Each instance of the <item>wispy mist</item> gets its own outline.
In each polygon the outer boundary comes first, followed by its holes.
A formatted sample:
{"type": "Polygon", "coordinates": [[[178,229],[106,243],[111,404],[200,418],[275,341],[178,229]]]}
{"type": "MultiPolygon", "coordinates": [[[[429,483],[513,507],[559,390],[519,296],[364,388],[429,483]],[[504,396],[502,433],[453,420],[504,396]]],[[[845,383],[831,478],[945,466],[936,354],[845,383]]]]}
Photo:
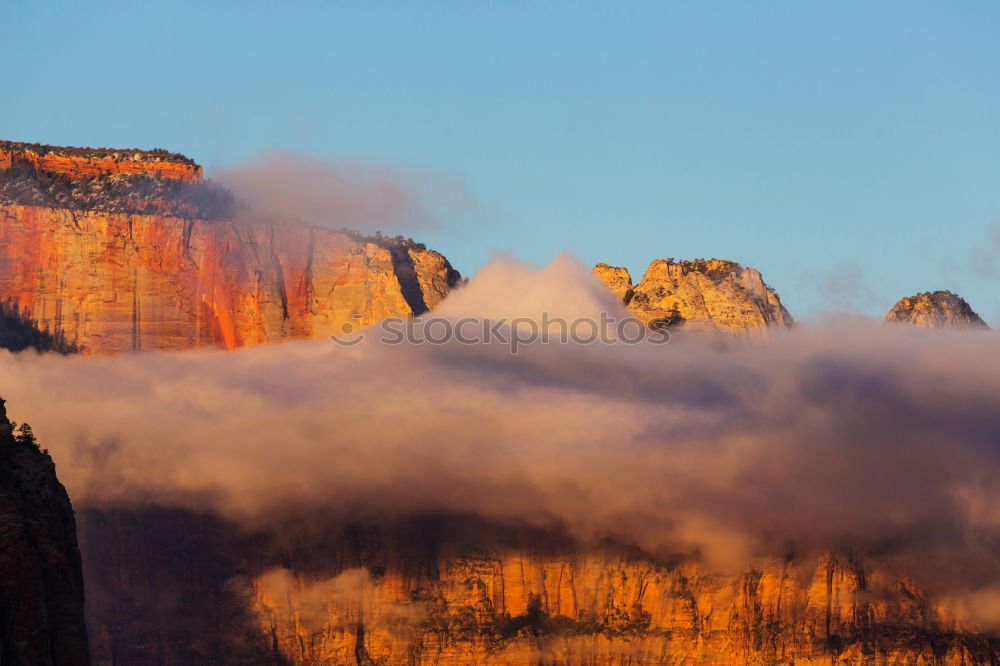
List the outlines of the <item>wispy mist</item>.
{"type": "Polygon", "coordinates": [[[337,229],[345,227],[365,232],[381,231],[395,233],[434,225],[451,212],[474,209],[475,201],[461,180],[426,171],[408,170],[389,165],[347,159],[327,161],[309,155],[283,150],[269,150],[244,163],[226,167],[217,165],[210,170],[210,177],[233,191],[237,199],[258,210],[302,219],[317,225],[337,229]]]}

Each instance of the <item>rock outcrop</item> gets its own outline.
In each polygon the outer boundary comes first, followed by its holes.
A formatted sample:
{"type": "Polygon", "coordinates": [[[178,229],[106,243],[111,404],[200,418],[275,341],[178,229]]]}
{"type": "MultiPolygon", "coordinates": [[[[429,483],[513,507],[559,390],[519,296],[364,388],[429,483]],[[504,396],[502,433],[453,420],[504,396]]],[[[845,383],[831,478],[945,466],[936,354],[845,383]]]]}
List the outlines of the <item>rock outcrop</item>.
{"type": "Polygon", "coordinates": [[[113,175],[147,175],[186,182],[197,182],[203,179],[202,167],[182,155],[161,150],[148,151],[135,149],[129,150],[61,147],[37,144],[0,141],[0,170],[20,164],[30,166],[41,171],[75,180],[113,175]]]}
{"type": "Polygon", "coordinates": [[[675,664],[680,665],[789,664],[986,666],[1000,660],[1000,641],[968,624],[957,610],[931,597],[903,573],[837,551],[812,557],[778,556],[740,574],[721,574],[691,559],[661,559],[610,543],[585,549],[561,535],[530,528],[499,527],[464,518],[426,518],[382,528],[354,525],[307,539],[250,537],[202,516],[148,509],[146,513],[95,513],[84,530],[90,578],[103,601],[88,618],[93,628],[97,664],[349,664],[675,664]]]}
{"type": "MultiPolygon", "coordinates": [[[[411,241],[318,228],[301,221],[269,219],[236,206],[228,195],[211,186],[187,183],[183,172],[174,183],[167,166],[198,168],[189,175],[200,179],[200,168],[178,156],[155,161],[159,153],[139,153],[134,160],[114,161],[117,175],[96,175],[71,184],[44,171],[51,163],[0,170],[0,221],[0,300],[10,301],[32,321],[87,353],[109,353],[136,350],[173,350],[212,345],[228,348],[341,333],[388,317],[418,315],[437,304],[460,279],[445,257],[411,241]],[[137,175],[127,170],[150,168],[137,175]]],[[[99,155],[65,158],[104,168],[99,155]]]]}
{"type": "Polygon", "coordinates": [[[885,322],[910,324],[919,328],[976,328],[985,329],[990,328],[963,298],[949,291],[921,292],[911,297],[901,299],[894,305],[885,317],[885,322]]]}
{"type": "Polygon", "coordinates": [[[592,269],[592,273],[599,278],[622,303],[627,306],[630,302],[634,295],[631,275],[627,269],[623,267],[616,267],[603,263],[599,263],[592,269]]]}
{"type": "Polygon", "coordinates": [[[32,436],[23,430],[15,438],[3,403],[0,399],[0,551],[0,663],[12,666],[85,666],[90,663],[84,613],[84,585],[73,510],[65,490],[57,479],[52,459],[34,443],[32,436]]]}
{"type": "Polygon", "coordinates": [[[787,328],[793,325],[792,317],[781,303],[779,295],[763,281],[759,272],[730,261],[716,260],[675,261],[670,259],[652,261],[638,284],[633,286],[627,269],[599,264],[592,270],[628,308],[644,321],[705,331],[716,331],[739,337],[763,337],[771,327],[787,328]]]}

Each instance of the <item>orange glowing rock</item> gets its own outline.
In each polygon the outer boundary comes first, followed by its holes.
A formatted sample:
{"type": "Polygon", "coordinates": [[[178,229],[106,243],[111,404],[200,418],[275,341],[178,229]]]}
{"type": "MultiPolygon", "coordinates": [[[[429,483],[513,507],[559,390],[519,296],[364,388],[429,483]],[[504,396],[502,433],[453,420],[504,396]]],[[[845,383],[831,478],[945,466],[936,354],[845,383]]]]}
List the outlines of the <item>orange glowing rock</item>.
{"type": "Polygon", "coordinates": [[[19,162],[30,165],[42,171],[76,180],[117,174],[132,175],[142,174],[188,182],[200,182],[203,177],[202,167],[185,158],[160,151],[118,151],[64,148],[10,142],[0,142],[0,169],[9,168],[19,162]]]}
{"type": "Polygon", "coordinates": [[[459,277],[444,257],[413,242],[352,234],[258,215],[234,205],[230,193],[202,180],[202,168],[182,155],[160,150],[149,151],[73,148],[0,142],[0,173],[10,174],[0,191],[0,299],[13,301],[43,328],[60,333],[88,354],[219,346],[229,349],[293,339],[317,338],[374,323],[389,316],[409,316],[429,310],[445,296],[459,277]]]}
{"type": "Polygon", "coordinates": [[[61,331],[87,353],[110,353],[134,350],[171,350],[218,345],[228,349],[286,340],[322,337],[352,327],[369,325],[389,316],[412,316],[432,307],[451,288],[454,272],[444,257],[433,251],[405,248],[395,253],[386,247],[302,223],[274,223],[232,220],[209,221],[171,217],[0,204],[0,298],[13,299],[44,328],[61,331]],[[402,286],[412,282],[408,302],[402,286]]]}

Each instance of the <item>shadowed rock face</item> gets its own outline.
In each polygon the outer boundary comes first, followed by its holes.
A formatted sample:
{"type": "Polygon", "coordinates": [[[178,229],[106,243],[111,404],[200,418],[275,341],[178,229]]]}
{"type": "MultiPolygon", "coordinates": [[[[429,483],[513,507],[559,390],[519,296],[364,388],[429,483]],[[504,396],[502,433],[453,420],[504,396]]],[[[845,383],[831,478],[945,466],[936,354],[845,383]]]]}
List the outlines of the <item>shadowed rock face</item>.
{"type": "Polygon", "coordinates": [[[739,337],[765,337],[770,327],[787,328],[794,324],[792,318],[781,303],[779,295],[764,283],[759,272],[730,261],[712,259],[688,261],[654,260],[638,284],[633,287],[627,269],[599,264],[592,270],[630,310],[646,322],[663,321],[672,326],[684,325],[688,329],[715,331],[739,337]]]}
{"type": "Polygon", "coordinates": [[[272,637],[258,629],[249,609],[245,575],[262,567],[258,560],[268,550],[255,539],[209,515],[153,507],[139,511],[83,509],[79,522],[87,589],[87,615],[93,663],[103,665],[158,666],[198,664],[222,664],[248,666],[280,666],[288,662],[271,645],[272,637]]]}
{"type": "Polygon", "coordinates": [[[139,350],[172,350],[214,345],[229,349],[292,339],[321,337],[377,322],[385,317],[418,315],[438,304],[460,277],[443,256],[411,241],[332,231],[296,221],[274,221],[237,207],[227,193],[201,181],[201,169],[185,158],[160,151],[122,155],[113,151],[43,147],[11,149],[8,143],[6,153],[0,149],[0,300],[9,300],[40,327],[61,335],[84,353],[109,353],[139,350]]]}
{"type": "Polygon", "coordinates": [[[921,292],[911,297],[901,299],[896,303],[885,317],[885,322],[910,324],[919,328],[972,328],[989,329],[987,325],[965,300],[950,291],[921,292]]]}
{"type": "Polygon", "coordinates": [[[57,479],[51,458],[32,444],[14,440],[3,403],[0,399],[0,548],[0,663],[12,666],[86,666],[89,662],[84,610],[83,578],[73,510],[65,490],[57,479]]]}
{"type": "Polygon", "coordinates": [[[163,664],[592,664],[821,664],[862,665],[935,664],[946,666],[995,664],[1000,655],[1000,641],[971,629],[951,608],[933,601],[905,574],[839,551],[810,557],[776,557],[742,573],[718,573],[690,559],[662,559],[611,543],[585,548],[556,532],[494,525],[463,517],[426,517],[381,527],[356,525],[320,531],[314,523],[310,535],[248,536],[213,519],[180,511],[148,510],[90,514],[85,529],[88,580],[97,601],[89,605],[96,663],[163,664]]]}

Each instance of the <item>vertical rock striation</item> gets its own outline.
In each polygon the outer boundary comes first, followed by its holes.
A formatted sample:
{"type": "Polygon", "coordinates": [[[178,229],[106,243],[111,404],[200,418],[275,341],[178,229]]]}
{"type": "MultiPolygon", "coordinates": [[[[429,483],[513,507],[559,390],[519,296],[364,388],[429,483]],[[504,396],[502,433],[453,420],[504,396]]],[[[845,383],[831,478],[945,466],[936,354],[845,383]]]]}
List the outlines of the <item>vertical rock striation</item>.
{"type": "Polygon", "coordinates": [[[136,350],[174,350],[218,344],[228,349],[251,345],[343,333],[344,326],[365,326],[386,317],[419,314],[438,302],[456,281],[457,274],[440,254],[413,246],[392,247],[299,222],[275,223],[245,219],[211,221],[160,216],[0,204],[0,298],[12,300],[42,326],[60,333],[87,353],[109,353],[136,350]]]}
{"type": "Polygon", "coordinates": [[[419,315],[437,304],[460,279],[445,257],[411,241],[318,228],[304,222],[266,218],[235,205],[229,193],[201,180],[201,169],[185,157],[160,151],[111,151],[0,143],[0,300],[12,301],[19,312],[88,354],[141,350],[170,350],[215,345],[229,349],[292,339],[323,337],[394,316],[419,315]]]}
{"type": "Polygon", "coordinates": [[[987,666],[1000,660],[1000,639],[967,623],[955,609],[931,597],[902,572],[841,552],[765,560],[742,573],[716,573],[694,559],[662,559],[612,543],[586,548],[559,534],[528,528],[501,527],[466,518],[422,518],[382,527],[356,525],[311,531],[312,537],[249,537],[197,515],[149,510],[135,513],[103,514],[86,526],[87,559],[104,604],[88,617],[94,629],[96,663],[158,664],[439,664],[558,664],[614,666],[639,663],[714,666],[737,664],[987,666]]]}
{"type": "Polygon", "coordinates": [[[622,666],[636,663],[720,666],[732,664],[897,664],[986,665],[1000,657],[1000,641],[965,630],[949,609],[936,605],[903,577],[865,566],[846,554],[832,553],[810,560],[779,558],[741,575],[719,575],[694,562],[663,562],[623,549],[580,550],[555,546],[536,534],[525,533],[498,544],[482,538],[474,547],[457,548],[447,543],[428,561],[402,559],[386,553],[366,569],[347,569],[334,577],[276,569],[253,578],[254,602],[262,632],[275,637],[278,649],[291,664],[353,663],[350,656],[364,652],[374,663],[450,664],[593,664],[622,666]]]}

